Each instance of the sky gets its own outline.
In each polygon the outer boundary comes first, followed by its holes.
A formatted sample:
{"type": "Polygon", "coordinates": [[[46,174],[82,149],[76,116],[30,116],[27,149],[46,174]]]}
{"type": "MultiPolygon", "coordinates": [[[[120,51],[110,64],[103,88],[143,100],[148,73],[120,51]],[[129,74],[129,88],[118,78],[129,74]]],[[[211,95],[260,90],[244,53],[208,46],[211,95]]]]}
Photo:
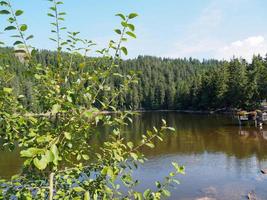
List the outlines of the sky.
{"type": "MultiPolygon", "coordinates": [[[[65,24],[70,31],[80,31],[82,37],[95,41],[100,49],[104,47],[110,39],[115,39],[116,34],[112,31],[120,25],[119,17],[115,17],[115,13],[127,13],[136,12],[140,16],[133,21],[136,26],[137,39],[132,40],[127,43],[129,53],[128,57],[131,58],[141,55],[148,55],[175,58],[191,57],[201,59],[208,59],[210,58],[230,60],[233,56],[242,57],[250,60],[254,54],[266,55],[267,51],[267,28],[266,24],[267,14],[267,0],[64,0],[65,4],[60,8],[68,13],[65,24]]],[[[50,24],[51,20],[46,14],[50,5],[47,0],[11,0],[15,8],[24,10],[25,14],[19,19],[29,25],[29,33],[35,36],[31,44],[36,47],[42,49],[55,49],[55,45],[48,39],[51,35],[50,30],[50,24]]],[[[5,16],[0,16],[0,30],[3,30],[6,24],[3,18],[5,16]]],[[[1,34],[0,37],[11,44],[11,41],[6,34],[1,34]]]]}

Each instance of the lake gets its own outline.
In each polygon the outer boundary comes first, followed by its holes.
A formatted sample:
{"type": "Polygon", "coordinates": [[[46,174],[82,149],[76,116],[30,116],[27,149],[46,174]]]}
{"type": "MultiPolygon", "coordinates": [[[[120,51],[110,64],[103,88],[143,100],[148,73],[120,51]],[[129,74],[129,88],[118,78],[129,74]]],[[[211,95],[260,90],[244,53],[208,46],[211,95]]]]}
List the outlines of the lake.
{"type": "MultiPolygon", "coordinates": [[[[181,184],[171,189],[172,195],[170,199],[177,200],[190,200],[207,197],[220,200],[241,199],[247,199],[246,195],[252,191],[256,193],[257,199],[267,199],[267,176],[260,173],[261,169],[267,168],[267,124],[262,131],[252,126],[239,127],[236,120],[230,116],[218,115],[207,115],[181,114],[174,112],[147,112],[135,117],[133,123],[125,131],[126,138],[136,142],[140,141],[142,133],[154,126],[158,127],[162,119],[166,120],[168,124],[176,129],[176,133],[171,133],[166,135],[163,142],[157,141],[154,149],[143,148],[143,151],[149,160],[142,165],[134,172],[134,176],[140,180],[141,184],[137,189],[142,190],[146,187],[154,187],[154,182],[158,180],[163,180],[164,176],[172,169],[171,162],[174,161],[186,166],[186,175],[179,175],[178,178],[181,184]]],[[[9,177],[19,172],[21,168],[22,162],[17,151],[11,153],[2,151],[0,154],[0,177],[9,177]]],[[[105,141],[108,134],[98,133],[90,143],[94,145],[98,145],[105,141]]]]}

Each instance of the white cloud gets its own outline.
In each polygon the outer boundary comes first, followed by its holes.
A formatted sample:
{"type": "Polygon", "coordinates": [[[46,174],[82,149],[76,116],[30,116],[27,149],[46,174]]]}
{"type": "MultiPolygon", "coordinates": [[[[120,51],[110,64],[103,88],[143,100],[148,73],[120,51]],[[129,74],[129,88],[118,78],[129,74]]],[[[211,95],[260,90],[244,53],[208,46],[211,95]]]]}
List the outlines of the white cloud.
{"type": "Polygon", "coordinates": [[[223,17],[223,13],[222,13],[220,1],[212,1],[207,7],[203,9],[198,18],[190,24],[188,26],[185,31],[183,38],[178,42],[174,43],[172,47],[169,52],[167,52],[161,56],[167,57],[171,57],[175,58],[180,57],[200,57],[205,54],[210,56],[210,52],[217,48],[220,42],[211,36],[220,28],[223,17]]]}
{"type": "Polygon", "coordinates": [[[213,0],[207,7],[203,9],[198,18],[189,25],[185,31],[184,36],[175,43],[173,45],[169,52],[167,52],[162,56],[175,58],[180,57],[195,57],[200,59],[205,58],[211,58],[224,59],[229,60],[234,57],[241,57],[247,59],[249,62],[254,54],[258,54],[265,55],[267,52],[267,39],[266,35],[262,33],[258,35],[256,35],[230,42],[228,37],[233,38],[233,35],[230,35],[223,34],[219,31],[226,26],[229,22],[225,21],[228,19],[228,15],[225,11],[230,9],[233,13],[238,12],[239,5],[243,2],[248,0],[235,0],[237,1],[227,0],[223,1],[213,0]]]}
{"type": "Polygon", "coordinates": [[[265,36],[260,35],[258,36],[252,36],[242,40],[235,41],[218,49],[219,50],[214,49],[216,58],[225,59],[229,60],[230,59],[234,56],[236,57],[240,57],[244,58],[248,60],[251,60],[253,55],[258,54],[265,55],[267,52],[267,42],[264,37],[265,36]]]}

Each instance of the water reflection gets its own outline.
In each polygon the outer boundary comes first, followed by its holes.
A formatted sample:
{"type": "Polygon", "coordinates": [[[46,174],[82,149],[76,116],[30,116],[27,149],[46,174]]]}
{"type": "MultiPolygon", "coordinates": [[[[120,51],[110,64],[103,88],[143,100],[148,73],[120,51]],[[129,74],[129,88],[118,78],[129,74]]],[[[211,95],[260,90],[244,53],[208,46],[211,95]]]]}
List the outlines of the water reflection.
{"type": "MultiPolygon", "coordinates": [[[[160,180],[171,170],[170,162],[175,161],[186,166],[187,175],[179,177],[182,183],[177,189],[173,190],[173,194],[172,199],[195,199],[203,197],[207,197],[219,199],[245,199],[246,194],[251,191],[255,191],[257,195],[258,199],[267,199],[267,181],[266,176],[260,174],[260,169],[267,168],[267,124],[261,130],[252,126],[239,127],[237,121],[233,118],[229,116],[215,115],[202,115],[180,114],[173,112],[149,112],[135,117],[133,123],[129,126],[124,128],[124,134],[127,139],[138,143],[141,139],[141,134],[155,126],[159,126],[162,118],[166,119],[168,124],[176,129],[176,133],[169,133],[164,136],[164,142],[156,141],[156,148],[152,149],[144,148],[143,151],[150,160],[140,167],[135,173],[136,178],[141,179],[142,183],[138,188],[141,190],[146,187],[154,186],[153,181],[160,180]]],[[[5,152],[0,152],[0,176],[8,177],[20,170],[21,162],[18,158],[18,152],[11,153],[5,152]]],[[[109,136],[110,131],[103,126],[94,136],[90,142],[91,146],[96,147],[102,144],[109,136]]]]}

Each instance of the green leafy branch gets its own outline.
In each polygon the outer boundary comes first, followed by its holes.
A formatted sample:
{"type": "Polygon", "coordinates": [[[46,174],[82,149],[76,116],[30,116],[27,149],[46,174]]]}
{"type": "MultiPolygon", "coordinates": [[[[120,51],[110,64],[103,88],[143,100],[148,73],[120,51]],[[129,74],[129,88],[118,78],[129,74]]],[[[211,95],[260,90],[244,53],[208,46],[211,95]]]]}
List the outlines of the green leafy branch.
{"type": "Polygon", "coordinates": [[[18,48],[14,50],[17,53],[25,53],[26,55],[25,59],[30,59],[31,57],[31,53],[27,41],[33,38],[34,36],[32,35],[26,36],[25,33],[27,31],[28,27],[26,24],[21,24],[19,23],[17,18],[23,14],[25,12],[22,10],[16,10],[14,11],[10,1],[9,0],[5,1],[1,1],[0,4],[2,6],[8,8],[3,10],[2,11],[1,9],[0,14],[5,15],[10,15],[9,19],[8,17],[8,22],[11,24],[5,28],[4,31],[9,31],[16,30],[18,33],[18,35],[12,35],[11,37],[15,38],[19,38],[13,44],[13,45],[18,48]],[[19,45],[23,45],[22,48],[20,48],[21,46],[19,45]]]}

